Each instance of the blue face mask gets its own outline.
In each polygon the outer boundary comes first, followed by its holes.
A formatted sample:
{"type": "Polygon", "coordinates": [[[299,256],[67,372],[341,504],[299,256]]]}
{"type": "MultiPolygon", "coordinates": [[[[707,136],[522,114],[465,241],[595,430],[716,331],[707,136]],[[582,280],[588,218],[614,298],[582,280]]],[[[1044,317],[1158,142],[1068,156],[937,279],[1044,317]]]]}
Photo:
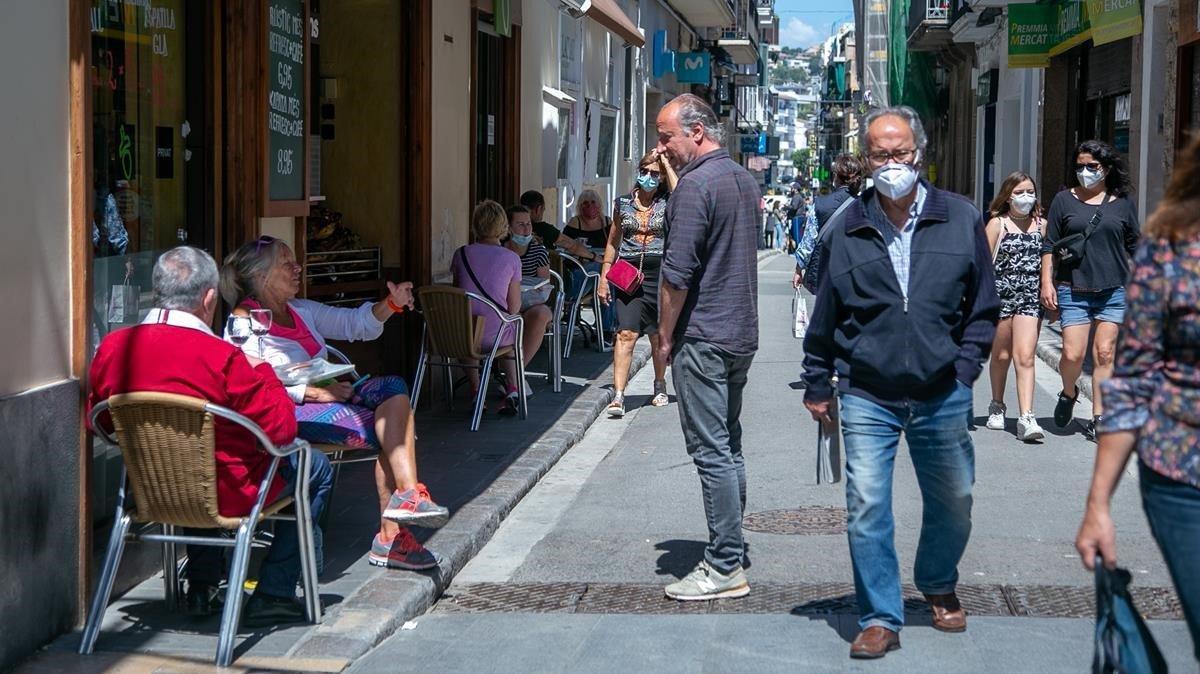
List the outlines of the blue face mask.
{"type": "Polygon", "coordinates": [[[659,179],[649,174],[642,175],[637,178],[637,183],[640,188],[648,192],[652,192],[658,189],[659,183],[659,179]]]}
{"type": "Polygon", "coordinates": [[[532,234],[525,235],[521,235],[511,234],[510,239],[517,245],[523,247],[528,246],[532,240],[533,236],[532,234]]]}

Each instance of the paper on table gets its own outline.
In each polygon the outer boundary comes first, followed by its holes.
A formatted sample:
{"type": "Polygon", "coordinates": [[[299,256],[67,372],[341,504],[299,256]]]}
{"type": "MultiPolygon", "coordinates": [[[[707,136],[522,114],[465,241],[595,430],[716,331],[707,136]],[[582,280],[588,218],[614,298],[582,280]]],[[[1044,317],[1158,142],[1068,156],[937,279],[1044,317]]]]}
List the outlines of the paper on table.
{"type": "Polygon", "coordinates": [[[353,372],[355,368],[353,364],[333,364],[324,359],[319,358],[307,361],[279,366],[274,368],[282,383],[286,386],[291,386],[310,383],[327,379],[332,379],[353,372]]]}
{"type": "Polygon", "coordinates": [[[521,292],[527,292],[539,289],[543,287],[550,282],[550,278],[528,277],[522,277],[521,284],[521,292]]]}

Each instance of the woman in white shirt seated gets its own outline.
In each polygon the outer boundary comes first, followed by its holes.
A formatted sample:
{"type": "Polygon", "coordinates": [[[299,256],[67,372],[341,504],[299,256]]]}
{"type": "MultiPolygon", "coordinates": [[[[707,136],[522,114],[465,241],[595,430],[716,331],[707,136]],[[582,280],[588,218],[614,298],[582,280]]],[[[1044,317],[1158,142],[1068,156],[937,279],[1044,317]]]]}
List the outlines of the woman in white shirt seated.
{"type": "MultiPolygon", "coordinates": [[[[416,540],[407,525],[435,528],[447,523],[449,511],[431,500],[425,486],[417,481],[413,411],[404,379],[395,375],[370,378],[356,387],[347,382],[289,386],[286,391],[297,406],[298,436],[312,442],[381,449],[375,472],[382,513],[380,530],[374,538],[369,558],[370,563],[390,568],[423,569],[435,567],[439,560],[416,540]]],[[[382,334],[385,321],[412,306],[411,283],[388,284],[389,294],[385,299],[353,308],[333,307],[298,297],[301,268],[289,246],[277,239],[267,236],[242,246],[227,258],[221,273],[220,292],[238,315],[249,315],[250,309],[271,309],[272,325],[267,335],[249,339],[242,347],[248,355],[260,354],[275,367],[327,357],[326,338],[354,341],[376,339],[382,334]]]]}

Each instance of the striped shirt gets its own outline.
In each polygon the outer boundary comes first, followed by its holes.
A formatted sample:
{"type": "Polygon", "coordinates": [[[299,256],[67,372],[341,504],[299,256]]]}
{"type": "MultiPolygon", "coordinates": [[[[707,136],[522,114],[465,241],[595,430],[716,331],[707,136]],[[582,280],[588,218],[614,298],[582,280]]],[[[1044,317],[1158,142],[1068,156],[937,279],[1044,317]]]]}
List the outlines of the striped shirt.
{"type": "Polygon", "coordinates": [[[549,265],[549,259],[548,252],[544,245],[536,239],[533,239],[526,249],[525,253],[521,255],[521,262],[522,276],[527,277],[533,277],[537,276],[537,271],[541,268],[549,265]]]}

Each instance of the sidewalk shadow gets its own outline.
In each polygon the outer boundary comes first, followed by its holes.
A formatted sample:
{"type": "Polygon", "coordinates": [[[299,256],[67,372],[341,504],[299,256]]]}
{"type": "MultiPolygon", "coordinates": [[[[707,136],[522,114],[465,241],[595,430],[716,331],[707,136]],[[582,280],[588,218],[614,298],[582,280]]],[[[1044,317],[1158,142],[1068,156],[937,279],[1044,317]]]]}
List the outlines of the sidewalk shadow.
{"type": "Polygon", "coordinates": [[[664,576],[668,575],[681,578],[690,573],[703,558],[706,545],[704,541],[674,539],[661,542],[655,545],[655,549],[663,552],[657,560],[656,574],[664,576]]]}
{"type": "MultiPolygon", "coordinates": [[[[790,611],[791,615],[807,618],[811,621],[824,621],[845,643],[850,644],[859,633],[857,601],[853,593],[819,599],[797,606],[790,611]]],[[[905,626],[918,626],[927,627],[932,626],[932,613],[929,604],[922,599],[906,597],[903,603],[904,608],[905,626]]]]}

